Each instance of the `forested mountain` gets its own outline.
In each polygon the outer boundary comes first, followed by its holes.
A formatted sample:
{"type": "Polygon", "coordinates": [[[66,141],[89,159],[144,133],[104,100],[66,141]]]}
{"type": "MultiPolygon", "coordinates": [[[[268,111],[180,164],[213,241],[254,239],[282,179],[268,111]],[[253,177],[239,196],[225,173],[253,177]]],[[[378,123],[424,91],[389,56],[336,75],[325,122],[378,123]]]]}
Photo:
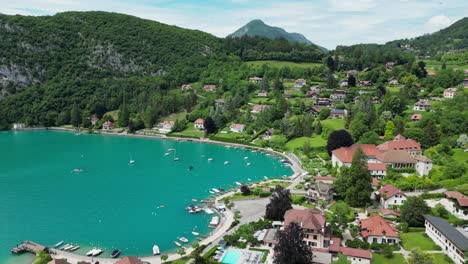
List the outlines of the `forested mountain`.
{"type": "Polygon", "coordinates": [[[270,39],[278,39],[282,38],[287,40],[293,42],[309,45],[314,45],[318,47],[324,51],[326,51],[326,49],[317,45],[313,43],[301,34],[297,33],[290,33],[279,27],[275,27],[267,25],[262,20],[256,19],[251,21],[228,36],[228,37],[233,38],[237,38],[245,36],[256,37],[262,37],[270,39]]]}
{"type": "Polygon", "coordinates": [[[415,52],[420,55],[434,55],[441,52],[456,51],[466,50],[468,47],[468,17],[465,17],[446,28],[434,33],[421,36],[411,39],[405,39],[388,42],[386,45],[410,50],[415,52]]]}

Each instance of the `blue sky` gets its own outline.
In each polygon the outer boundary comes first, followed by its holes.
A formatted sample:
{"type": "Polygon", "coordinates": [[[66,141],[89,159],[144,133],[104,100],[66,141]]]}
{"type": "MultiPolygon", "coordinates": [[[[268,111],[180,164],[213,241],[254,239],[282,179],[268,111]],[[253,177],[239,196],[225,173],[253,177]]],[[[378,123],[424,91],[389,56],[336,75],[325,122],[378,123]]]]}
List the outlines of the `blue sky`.
{"type": "Polygon", "coordinates": [[[347,45],[361,43],[384,43],[391,40],[403,38],[409,38],[436,31],[449,25],[463,17],[468,9],[468,1],[464,0],[347,0],[295,0],[291,1],[269,0],[208,0],[204,1],[190,0],[33,0],[0,0],[0,13],[9,14],[36,15],[49,15],[65,11],[81,11],[98,10],[124,13],[136,16],[186,28],[202,30],[222,38],[253,19],[261,19],[268,24],[281,27],[288,31],[301,33],[313,42],[333,50],[338,45],[347,45]]]}

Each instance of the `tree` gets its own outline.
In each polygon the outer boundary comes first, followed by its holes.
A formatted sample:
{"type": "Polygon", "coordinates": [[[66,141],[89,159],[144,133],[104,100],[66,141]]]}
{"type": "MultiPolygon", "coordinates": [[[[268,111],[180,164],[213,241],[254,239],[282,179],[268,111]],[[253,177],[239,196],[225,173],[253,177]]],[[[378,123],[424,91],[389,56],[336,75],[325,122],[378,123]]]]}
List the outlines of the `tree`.
{"type": "Polygon", "coordinates": [[[242,185],[240,188],[240,190],[242,194],[242,195],[246,195],[250,194],[251,190],[250,189],[247,185],[242,185]]]}
{"type": "Polygon", "coordinates": [[[211,134],[216,132],[216,125],[214,121],[211,117],[212,116],[209,116],[205,119],[204,124],[205,130],[207,134],[211,134]]]}
{"type": "Polygon", "coordinates": [[[33,264],[46,264],[50,261],[52,260],[51,256],[47,253],[44,251],[39,251],[36,256],[34,260],[33,264]]]}
{"type": "Polygon", "coordinates": [[[355,79],[354,75],[350,75],[348,78],[348,87],[355,87],[356,85],[356,77],[355,79]]]}
{"type": "Polygon", "coordinates": [[[437,145],[439,142],[440,134],[433,119],[429,119],[429,120],[423,128],[423,131],[424,137],[422,142],[423,148],[428,148],[437,145]]]}
{"type": "Polygon", "coordinates": [[[359,142],[361,144],[377,144],[379,140],[379,136],[376,132],[372,131],[367,131],[360,137],[359,142]]]}
{"type": "Polygon", "coordinates": [[[345,198],[346,203],[353,207],[363,207],[369,202],[372,191],[372,177],[368,169],[367,162],[367,157],[363,150],[359,146],[356,150],[354,154],[349,172],[349,181],[351,184],[346,191],[345,198]]]}
{"type": "Polygon", "coordinates": [[[363,134],[367,131],[369,131],[369,128],[367,124],[368,117],[365,113],[361,112],[358,112],[353,119],[349,127],[349,130],[355,141],[358,141],[363,134]]]}
{"type": "Polygon", "coordinates": [[[266,212],[265,217],[271,220],[284,221],[284,216],[286,211],[292,208],[290,191],[278,185],[275,189],[270,198],[270,203],[266,207],[266,212]]]}
{"type": "Polygon", "coordinates": [[[444,61],[441,67],[442,70],[446,69],[446,64],[444,61]]]}
{"type": "Polygon", "coordinates": [[[348,260],[346,256],[340,253],[339,252],[337,260],[333,261],[332,264],[350,264],[353,263],[349,260],[348,260]]]}
{"type": "Polygon", "coordinates": [[[334,72],[336,69],[335,64],[336,66],[334,58],[331,56],[330,55],[327,59],[327,63],[326,64],[330,72],[334,72]]]}
{"type": "Polygon", "coordinates": [[[182,248],[178,250],[177,251],[177,255],[178,253],[181,257],[186,254],[185,250],[182,248]]]}
{"type": "Polygon", "coordinates": [[[321,109],[318,116],[319,118],[319,120],[323,120],[327,119],[330,115],[331,111],[329,108],[325,108],[321,109]]]}
{"type": "Polygon", "coordinates": [[[408,197],[407,199],[400,208],[401,217],[401,221],[408,223],[409,226],[420,227],[424,226],[425,221],[423,215],[430,213],[430,207],[426,203],[421,197],[408,197]]]}
{"type": "Polygon", "coordinates": [[[61,112],[60,113],[57,118],[57,125],[60,126],[68,124],[70,124],[70,120],[71,114],[69,110],[65,110],[61,112]]]}
{"type": "Polygon", "coordinates": [[[161,254],[161,259],[163,263],[167,261],[168,257],[168,255],[167,254],[163,254],[162,256],[161,254]]]}
{"type": "Polygon", "coordinates": [[[395,128],[394,123],[390,120],[388,121],[387,121],[385,129],[384,140],[388,141],[389,140],[393,139],[395,135],[395,128]]]}
{"type": "Polygon", "coordinates": [[[350,146],[354,144],[354,141],[352,137],[349,133],[349,132],[343,129],[339,130],[336,130],[331,133],[330,134],[327,141],[327,146],[326,146],[328,154],[331,156],[332,151],[341,147],[346,147],[350,146]]]}
{"type": "Polygon", "coordinates": [[[410,257],[408,261],[409,264],[433,264],[433,259],[430,254],[420,251],[422,250],[416,249],[410,253],[410,257]]]}
{"type": "Polygon", "coordinates": [[[315,126],[314,131],[314,132],[316,135],[320,135],[322,132],[322,126],[320,122],[320,120],[318,120],[315,126]]]}
{"type": "Polygon", "coordinates": [[[73,104],[71,112],[70,119],[71,124],[75,127],[79,127],[81,123],[82,120],[81,111],[77,105],[78,104],[73,104]]]}
{"type": "Polygon", "coordinates": [[[126,96],[124,95],[123,103],[121,105],[119,109],[118,118],[118,123],[119,127],[126,127],[128,126],[129,118],[129,111],[126,102],[126,96]]]}
{"type": "Polygon", "coordinates": [[[313,254],[310,248],[303,239],[304,235],[300,226],[296,223],[292,222],[286,227],[284,231],[280,231],[278,239],[278,244],[274,248],[275,253],[273,263],[276,264],[307,264],[312,263],[313,254]]]}
{"type": "Polygon", "coordinates": [[[340,201],[336,203],[333,210],[333,218],[334,222],[338,224],[343,227],[347,227],[346,226],[348,222],[348,217],[352,211],[352,210],[349,205],[342,201],[340,201]]]}

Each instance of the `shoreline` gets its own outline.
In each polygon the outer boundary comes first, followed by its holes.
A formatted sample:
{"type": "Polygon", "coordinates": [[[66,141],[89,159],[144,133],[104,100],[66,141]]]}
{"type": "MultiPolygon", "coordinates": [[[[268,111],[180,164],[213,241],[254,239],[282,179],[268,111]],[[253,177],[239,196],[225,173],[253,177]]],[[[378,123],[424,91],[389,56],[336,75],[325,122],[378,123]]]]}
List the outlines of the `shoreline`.
{"type": "MultiPolygon", "coordinates": [[[[270,149],[235,143],[224,142],[207,139],[197,138],[169,137],[164,135],[152,134],[151,135],[138,133],[133,134],[113,132],[89,133],[85,131],[81,133],[89,134],[130,137],[141,138],[167,140],[171,140],[179,142],[189,142],[214,144],[241,148],[247,150],[256,150],[280,156],[289,161],[291,164],[292,175],[287,176],[291,180],[291,184],[301,176],[306,175],[307,171],[303,168],[298,158],[293,153],[283,153],[270,149]]],[[[234,214],[229,208],[223,214],[214,209],[216,215],[220,216],[221,220],[217,228],[210,232],[208,236],[201,241],[198,241],[199,245],[208,245],[225,235],[234,220],[234,214]]],[[[87,261],[99,261],[99,263],[112,263],[122,258],[91,257],[61,250],[55,249],[51,251],[56,253],[51,255],[55,259],[65,258],[72,262],[87,261]]],[[[70,128],[52,127],[48,128],[44,127],[38,128],[29,128],[14,130],[11,131],[32,131],[45,130],[69,132],[77,132],[70,128]]],[[[186,254],[182,256],[173,251],[165,252],[169,257],[166,261],[173,261],[189,255],[194,249],[189,245],[185,248],[186,254]]],[[[161,259],[161,255],[157,256],[144,256],[138,257],[143,261],[151,263],[162,263],[161,259]]],[[[226,197],[234,195],[236,191],[230,191],[214,198],[216,203],[226,197]]]]}

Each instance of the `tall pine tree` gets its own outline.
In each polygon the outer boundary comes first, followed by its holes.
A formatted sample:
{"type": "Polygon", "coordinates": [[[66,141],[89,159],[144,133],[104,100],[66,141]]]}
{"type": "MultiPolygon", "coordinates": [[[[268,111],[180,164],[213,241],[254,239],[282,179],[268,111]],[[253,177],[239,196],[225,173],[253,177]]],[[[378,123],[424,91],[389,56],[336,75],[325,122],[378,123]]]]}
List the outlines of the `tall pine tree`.
{"type": "Polygon", "coordinates": [[[355,207],[362,207],[366,205],[370,200],[370,196],[372,192],[372,188],[371,185],[372,181],[372,177],[368,169],[367,163],[368,163],[366,154],[364,152],[359,146],[354,153],[350,169],[349,170],[349,181],[350,185],[347,190],[345,196],[345,200],[350,206],[355,207]]]}
{"type": "Polygon", "coordinates": [[[312,263],[313,254],[311,249],[306,243],[303,239],[304,234],[300,226],[296,223],[292,222],[286,227],[284,231],[280,231],[278,239],[278,244],[274,248],[275,253],[273,263],[276,264],[308,264],[312,263]]]}

